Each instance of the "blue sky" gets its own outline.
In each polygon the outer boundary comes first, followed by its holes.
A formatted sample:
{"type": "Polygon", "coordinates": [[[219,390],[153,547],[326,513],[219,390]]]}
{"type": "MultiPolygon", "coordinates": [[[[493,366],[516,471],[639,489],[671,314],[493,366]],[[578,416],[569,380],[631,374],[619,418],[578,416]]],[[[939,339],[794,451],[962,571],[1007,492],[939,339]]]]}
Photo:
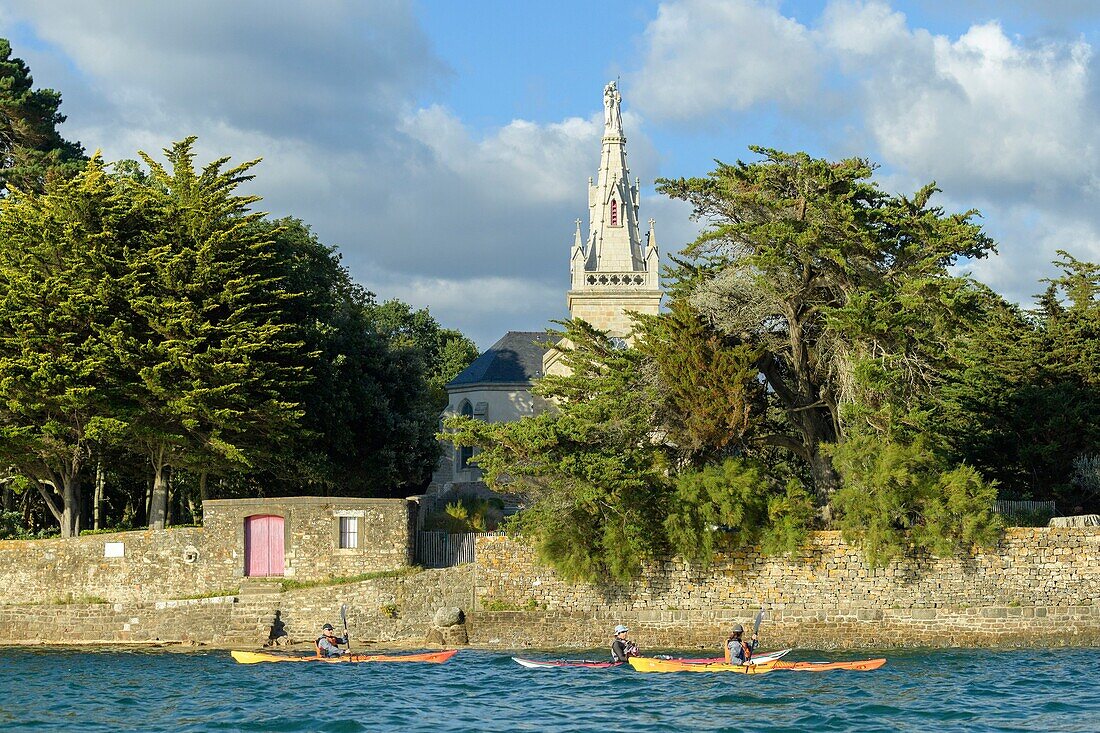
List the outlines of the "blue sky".
{"type": "Polygon", "coordinates": [[[9,0],[0,6],[0,32],[30,64],[37,83],[63,92],[66,135],[116,160],[197,133],[203,156],[264,157],[253,187],[272,214],[300,216],[329,244],[338,245],[355,277],[380,295],[430,307],[437,318],[487,346],[506,330],[536,330],[563,316],[574,218],[585,215],[585,182],[598,163],[602,85],[620,77],[632,172],[643,179],[642,219],[656,218],[658,239],[665,254],[679,250],[697,231],[683,206],[653,194],[653,178],[704,175],[716,159],[745,158],[752,143],[828,156],[865,155],[880,164],[879,181],[890,191],[908,191],[933,178],[945,189],[940,203],[951,209],[979,208],[1001,254],[966,268],[1009,297],[1026,303],[1039,289],[1057,248],[1100,261],[1100,140],[1097,54],[1100,2],[1015,0],[770,2],[766,0],[694,0],[525,3],[490,1],[285,2],[9,0]]]}

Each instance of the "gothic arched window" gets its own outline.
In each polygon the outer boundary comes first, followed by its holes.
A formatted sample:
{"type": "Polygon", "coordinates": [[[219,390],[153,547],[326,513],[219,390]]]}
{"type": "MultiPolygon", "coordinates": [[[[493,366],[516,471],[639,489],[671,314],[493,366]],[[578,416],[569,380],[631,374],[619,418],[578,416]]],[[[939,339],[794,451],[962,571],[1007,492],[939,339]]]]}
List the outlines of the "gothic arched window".
{"type": "Polygon", "coordinates": [[[618,209],[617,200],[613,199],[612,198],[610,206],[610,226],[618,226],[618,209]]]}

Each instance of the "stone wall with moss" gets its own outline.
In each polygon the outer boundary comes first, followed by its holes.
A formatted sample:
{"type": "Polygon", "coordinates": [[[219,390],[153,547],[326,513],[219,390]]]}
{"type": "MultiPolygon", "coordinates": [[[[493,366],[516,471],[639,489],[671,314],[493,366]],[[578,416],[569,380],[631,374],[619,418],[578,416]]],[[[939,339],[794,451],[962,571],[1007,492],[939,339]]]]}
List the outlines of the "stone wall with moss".
{"type": "Polygon", "coordinates": [[[1090,643],[1100,642],[1100,529],[1017,528],[1008,530],[999,548],[960,559],[921,558],[896,561],[881,569],[868,566],[858,548],[846,545],[837,532],[817,532],[798,555],[768,558],[752,550],[721,556],[706,570],[674,560],[649,567],[640,580],[630,584],[575,584],[564,582],[549,568],[538,563],[531,548],[508,538],[479,538],[477,548],[476,607],[469,626],[472,642],[506,646],[602,646],[617,623],[631,625],[639,642],[654,647],[715,647],[733,622],[749,623],[762,602],[768,606],[767,646],[852,647],[1090,643]]]}
{"type": "Polygon", "coordinates": [[[98,534],[64,539],[0,541],[0,604],[38,604],[77,600],[142,603],[218,594],[235,594],[245,578],[245,522],[249,516],[268,515],[283,517],[285,578],[301,581],[313,581],[409,567],[412,563],[415,534],[412,509],[406,500],[306,497],[245,500],[216,500],[204,502],[204,526],[98,534]],[[339,548],[339,517],[351,517],[357,522],[358,542],[355,548],[339,548]]]}

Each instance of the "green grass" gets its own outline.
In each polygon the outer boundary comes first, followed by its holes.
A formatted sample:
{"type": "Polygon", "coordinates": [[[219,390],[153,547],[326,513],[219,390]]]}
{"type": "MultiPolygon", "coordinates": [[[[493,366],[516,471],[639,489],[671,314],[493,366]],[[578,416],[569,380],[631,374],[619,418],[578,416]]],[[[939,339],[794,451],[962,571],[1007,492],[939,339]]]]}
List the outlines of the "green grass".
{"type": "Polygon", "coordinates": [[[365,573],[353,576],[337,577],[311,581],[301,581],[290,579],[283,580],[280,584],[282,592],[318,587],[342,585],[377,579],[402,577],[412,575],[420,572],[424,569],[416,565],[400,569],[365,573]]]}
{"type": "Polygon", "coordinates": [[[239,590],[235,589],[224,589],[222,590],[209,591],[203,593],[172,597],[166,600],[197,600],[206,598],[225,597],[238,595],[239,590]]]}
{"type": "Polygon", "coordinates": [[[51,605],[81,605],[104,604],[109,604],[112,602],[102,597],[89,595],[87,596],[69,597],[57,598],[50,602],[51,605]]]}

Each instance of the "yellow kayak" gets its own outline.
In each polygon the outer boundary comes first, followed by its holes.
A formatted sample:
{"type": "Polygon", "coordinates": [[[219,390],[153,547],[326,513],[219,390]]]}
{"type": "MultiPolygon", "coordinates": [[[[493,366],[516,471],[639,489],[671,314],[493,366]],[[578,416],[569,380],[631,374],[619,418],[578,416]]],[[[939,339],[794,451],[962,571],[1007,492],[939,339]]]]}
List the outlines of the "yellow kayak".
{"type": "Polygon", "coordinates": [[[708,663],[704,664],[692,663],[685,663],[672,660],[664,660],[648,657],[631,657],[627,660],[636,671],[644,672],[730,672],[744,674],[764,674],[775,670],[777,662],[753,665],[718,663],[708,663]]]}
{"type": "Polygon", "coordinates": [[[453,650],[416,654],[396,655],[374,654],[347,654],[335,657],[322,657],[315,655],[285,655],[257,652],[239,651],[234,650],[230,653],[234,660],[242,664],[251,664],[269,662],[306,662],[339,663],[400,662],[444,663],[456,654],[458,650],[453,650]]]}
{"type": "Polygon", "coordinates": [[[739,664],[718,663],[704,664],[687,664],[682,662],[644,657],[631,657],[628,661],[638,672],[728,672],[744,674],[762,674],[774,671],[801,671],[818,672],[838,670],[861,671],[870,671],[882,667],[887,661],[883,658],[852,661],[830,662],[789,662],[781,660],[750,666],[739,664]]]}

